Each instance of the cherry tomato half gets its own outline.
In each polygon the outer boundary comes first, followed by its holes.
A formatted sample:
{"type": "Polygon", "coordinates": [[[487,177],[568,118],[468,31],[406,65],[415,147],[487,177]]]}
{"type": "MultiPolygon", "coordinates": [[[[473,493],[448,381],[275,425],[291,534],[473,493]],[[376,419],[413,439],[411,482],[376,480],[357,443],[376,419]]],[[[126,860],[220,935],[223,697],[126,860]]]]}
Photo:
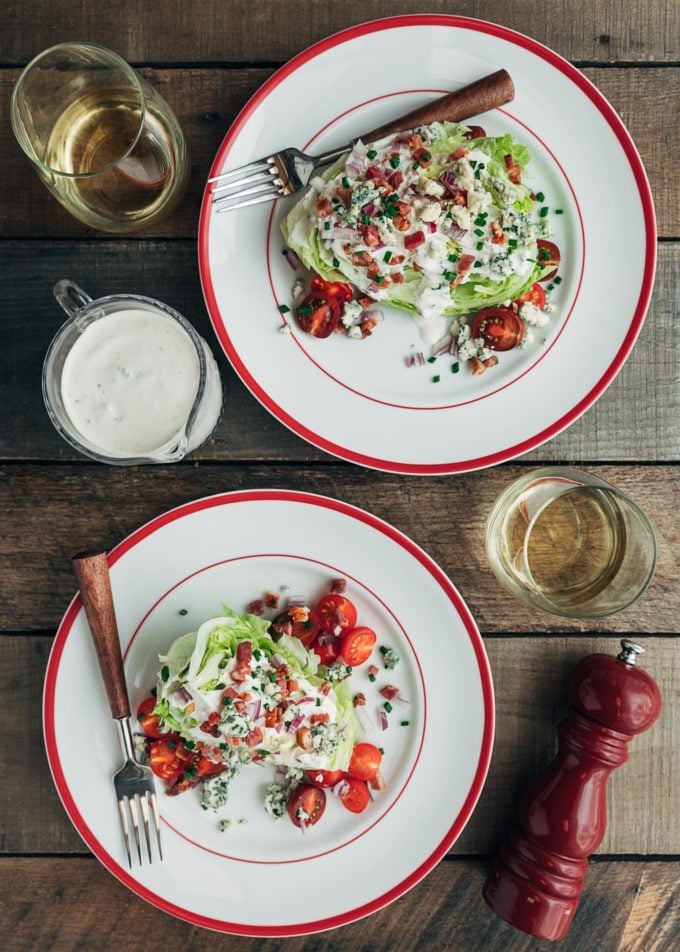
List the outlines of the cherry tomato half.
{"type": "Polygon", "coordinates": [[[319,633],[320,627],[319,617],[314,609],[308,609],[308,620],[296,620],[296,607],[291,607],[274,619],[270,628],[270,632],[275,642],[284,633],[288,633],[301,641],[305,648],[310,648],[319,633]],[[290,624],[290,632],[286,631],[290,624]]]}
{"type": "Polygon", "coordinates": [[[539,262],[543,267],[550,266],[554,266],[554,269],[540,278],[541,282],[550,281],[557,273],[561,260],[561,254],[557,245],[550,241],[543,239],[537,240],[538,252],[537,257],[539,262]]]}
{"type": "Polygon", "coordinates": [[[341,643],[341,654],[346,664],[352,667],[356,667],[367,661],[371,654],[377,640],[375,632],[371,629],[367,627],[357,627],[348,631],[342,636],[341,643]]]}
{"type": "Polygon", "coordinates": [[[322,636],[318,636],[312,648],[319,658],[322,664],[327,666],[331,664],[338,658],[340,651],[340,639],[330,635],[325,632],[322,636]],[[323,637],[324,643],[320,643],[323,637]]]}
{"type": "Polygon", "coordinates": [[[474,125],[469,127],[468,131],[465,134],[465,138],[469,140],[475,139],[477,138],[486,137],[486,133],[483,127],[474,125]]]}
{"type": "Polygon", "coordinates": [[[307,770],[307,778],[313,786],[321,788],[330,788],[335,786],[343,777],[343,771],[339,770],[335,771],[317,770],[307,770]]]}
{"type": "Polygon", "coordinates": [[[514,303],[520,306],[523,304],[528,302],[537,308],[542,310],[544,308],[546,301],[546,294],[545,292],[539,283],[534,283],[528,291],[516,299],[514,303]]]}
{"type": "Polygon", "coordinates": [[[347,772],[350,777],[360,780],[366,781],[370,781],[374,779],[378,772],[382,761],[382,756],[379,749],[371,743],[360,743],[354,746],[347,772]]]}
{"type": "Polygon", "coordinates": [[[357,610],[351,601],[342,595],[333,593],[324,596],[319,600],[316,609],[322,627],[328,632],[335,633],[335,629],[339,627],[344,630],[355,626],[357,618],[357,610]]]}
{"type": "Polygon", "coordinates": [[[173,740],[164,739],[156,741],[149,746],[150,765],[153,772],[163,780],[170,781],[177,779],[193,761],[193,755],[184,745],[182,740],[173,740]]]}
{"type": "Polygon", "coordinates": [[[311,290],[320,292],[324,295],[336,298],[343,303],[348,302],[353,299],[353,292],[350,284],[342,282],[330,282],[317,275],[311,281],[311,290]]]}
{"type": "Polygon", "coordinates": [[[351,777],[347,777],[346,781],[350,788],[344,794],[340,796],[340,800],[347,810],[354,813],[362,813],[370,801],[370,797],[367,786],[365,782],[351,777]]]}
{"type": "Polygon", "coordinates": [[[475,317],[472,326],[472,336],[476,338],[482,338],[485,344],[490,350],[499,351],[509,351],[521,342],[524,332],[524,325],[521,319],[509,308],[489,308],[479,312],[475,317]]]}
{"type": "Polygon", "coordinates": [[[332,333],[339,322],[341,313],[341,304],[338,298],[316,292],[310,292],[296,309],[296,314],[299,325],[303,331],[319,338],[326,338],[332,333]]]}
{"type": "Polygon", "coordinates": [[[291,820],[299,828],[302,821],[306,827],[314,825],[323,815],[326,805],[326,795],[324,790],[314,786],[304,785],[297,788],[291,795],[288,801],[287,809],[291,820]]]}
{"type": "Polygon", "coordinates": [[[152,696],[141,703],[137,711],[137,718],[142,729],[146,736],[155,739],[167,738],[170,734],[162,730],[159,716],[151,713],[156,705],[156,699],[152,696]]]}

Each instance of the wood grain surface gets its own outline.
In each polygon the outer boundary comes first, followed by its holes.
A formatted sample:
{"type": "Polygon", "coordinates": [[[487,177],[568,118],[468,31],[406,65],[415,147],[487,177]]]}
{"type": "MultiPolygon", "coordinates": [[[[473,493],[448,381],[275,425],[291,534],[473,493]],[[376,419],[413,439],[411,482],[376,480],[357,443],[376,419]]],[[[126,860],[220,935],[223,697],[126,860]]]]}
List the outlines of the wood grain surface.
{"type": "MultiPolygon", "coordinates": [[[[331,461],[329,457],[286,429],[250,395],[222,354],[203,305],[193,242],[183,241],[21,242],[0,242],[0,300],[5,301],[0,359],[0,405],[6,409],[0,416],[0,460],[82,460],[53,430],[43,405],[39,384],[42,362],[50,340],[65,317],[51,294],[53,286],[62,277],[72,278],[94,297],[110,293],[133,292],[159,298],[185,314],[210,343],[220,366],[225,393],[225,409],[213,437],[191,456],[192,460],[258,461],[331,461]]],[[[603,397],[576,423],[553,440],[522,458],[527,461],[566,460],[673,461],[680,457],[680,350],[677,327],[677,289],[680,284],[680,243],[660,244],[658,270],[652,305],[637,344],[625,366],[603,397]]],[[[272,346],[284,350],[292,342],[276,333],[279,317],[272,309],[272,346]]]]}
{"type": "Polygon", "coordinates": [[[592,466],[588,469],[633,496],[655,524],[660,548],[656,575],[646,593],[634,606],[612,618],[588,623],[563,619],[524,605],[503,589],[491,573],[484,550],[484,525],[493,501],[524,469],[514,464],[455,478],[409,478],[379,474],[340,464],[305,468],[278,465],[244,466],[189,465],[170,467],[35,466],[9,465],[0,470],[0,510],[3,514],[3,551],[0,555],[0,576],[5,580],[0,594],[0,629],[15,631],[54,629],[75,589],[68,557],[74,552],[87,547],[110,549],[131,531],[169,508],[202,496],[233,490],[277,487],[315,492],[370,509],[422,545],[452,579],[467,602],[483,633],[522,632],[593,631],[656,634],[676,631],[680,608],[680,588],[677,583],[680,533],[680,508],[670,502],[677,493],[676,470],[670,466],[592,466]]]}
{"type": "MultiPolygon", "coordinates": [[[[485,638],[496,690],[496,728],[495,751],[486,785],[472,818],[454,848],[454,853],[492,855],[498,847],[514,816],[514,811],[521,791],[552,758],[555,748],[555,726],[564,714],[567,702],[565,678],[571,667],[586,654],[596,652],[615,654],[620,650],[618,637],[547,636],[518,638],[505,636],[485,638]]],[[[5,795],[0,801],[0,853],[84,853],[88,851],[67,819],[50,776],[43,749],[40,718],[36,716],[36,700],[40,695],[51,639],[46,636],[0,635],[0,697],[13,696],[13,716],[6,726],[0,752],[0,767],[5,795]],[[22,803],[22,824],[14,823],[17,800],[22,803]]],[[[641,662],[659,682],[664,699],[664,711],[656,726],[632,741],[629,763],[614,773],[608,790],[609,816],[606,836],[599,851],[604,854],[680,853],[680,828],[675,821],[678,788],[680,784],[680,751],[674,740],[680,735],[680,666],[679,638],[642,637],[646,652],[641,662]],[[630,792],[645,789],[644,804],[630,792]]],[[[113,725],[110,742],[117,743],[113,725]]],[[[112,823],[115,808],[112,792],[112,823]]]]}
{"type": "Polygon", "coordinates": [[[675,864],[660,862],[596,862],[591,865],[585,892],[568,939],[559,945],[536,940],[516,931],[490,913],[480,895],[488,864],[474,860],[445,860],[404,898],[369,918],[321,936],[267,941],[214,934],[171,918],[136,898],[93,859],[0,859],[0,892],[5,898],[3,948],[8,952],[32,950],[95,950],[99,952],[145,952],[160,945],[199,952],[258,952],[261,948],[289,952],[345,952],[350,949],[371,952],[543,952],[554,949],[582,952],[674,952],[680,941],[680,890],[675,864]]]}
{"type": "Polygon", "coordinates": [[[34,5],[15,1],[4,4],[0,32],[3,37],[1,56],[4,63],[23,63],[48,45],[76,37],[110,46],[134,63],[283,61],[325,36],[358,23],[383,17],[418,12],[454,14],[493,21],[529,35],[572,60],[659,62],[677,61],[677,37],[680,31],[680,14],[674,0],[573,0],[569,3],[547,5],[536,0],[508,3],[504,0],[460,0],[455,4],[442,0],[430,0],[426,7],[412,0],[308,0],[165,0],[162,15],[154,4],[125,4],[122,0],[108,5],[50,2],[34,5]]]}
{"type": "MultiPolygon", "coordinates": [[[[274,70],[253,68],[231,69],[212,67],[204,68],[142,69],[142,73],[156,86],[176,112],[186,136],[192,158],[192,170],[188,191],[177,210],[165,221],[139,235],[195,238],[201,197],[210,167],[220,142],[239,109],[274,70]]],[[[680,103],[676,93],[680,77],[680,68],[585,68],[584,72],[612,103],[624,120],[640,152],[652,185],[658,219],[659,236],[680,238],[680,195],[675,187],[676,169],[675,157],[680,151],[680,103]],[[663,135],[659,135],[659,116],[663,116],[663,135]]],[[[0,137],[8,142],[3,157],[3,175],[0,179],[0,230],[5,237],[47,237],[84,236],[107,240],[107,236],[92,231],[69,215],[45,189],[12,136],[9,123],[10,92],[20,70],[0,69],[0,137]]],[[[297,143],[281,142],[282,147],[297,143]]]]}

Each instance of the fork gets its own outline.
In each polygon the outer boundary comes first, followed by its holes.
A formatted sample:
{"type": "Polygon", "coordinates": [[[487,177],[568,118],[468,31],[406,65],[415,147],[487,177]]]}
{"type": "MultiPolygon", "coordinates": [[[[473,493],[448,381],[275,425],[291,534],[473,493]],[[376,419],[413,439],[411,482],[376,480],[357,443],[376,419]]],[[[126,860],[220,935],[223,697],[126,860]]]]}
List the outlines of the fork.
{"type": "MultiPolygon", "coordinates": [[[[316,156],[307,155],[296,148],[287,148],[235,169],[220,173],[208,179],[217,213],[271,201],[294,194],[306,187],[316,169],[334,162],[353,148],[356,138],[351,143],[316,156]]],[[[458,122],[509,102],[514,98],[514,86],[508,73],[501,69],[443,97],[430,102],[362,136],[362,141],[371,142],[391,134],[439,121],[458,122]]]]}
{"type": "Polygon", "coordinates": [[[129,867],[132,868],[131,831],[134,837],[139,864],[143,863],[140,830],[140,812],[142,820],[149,863],[153,862],[150,829],[150,817],[154,824],[159,858],[163,859],[161,846],[160,821],[152,771],[136,761],[130,723],[130,707],[125,678],[119,637],[111,588],[106,552],[83,552],[74,556],[72,560],[90,630],[96,650],[112,715],[119,728],[121,745],[126,762],[113,776],[113,783],[118,805],[129,867]]]}

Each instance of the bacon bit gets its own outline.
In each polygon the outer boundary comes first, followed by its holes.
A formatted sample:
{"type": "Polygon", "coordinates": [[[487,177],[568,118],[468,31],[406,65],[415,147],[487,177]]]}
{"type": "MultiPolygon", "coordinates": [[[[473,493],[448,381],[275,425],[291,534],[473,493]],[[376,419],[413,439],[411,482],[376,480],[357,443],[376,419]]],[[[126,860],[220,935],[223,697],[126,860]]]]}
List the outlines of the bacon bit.
{"type": "Polygon", "coordinates": [[[234,709],[237,713],[241,714],[245,712],[245,701],[240,698],[235,699],[233,705],[234,709]]]}
{"type": "Polygon", "coordinates": [[[374,260],[368,265],[367,272],[367,276],[371,278],[375,278],[379,272],[379,267],[377,262],[374,260]]]}
{"type": "Polygon", "coordinates": [[[247,702],[251,700],[252,698],[250,693],[248,692],[245,692],[241,693],[240,698],[243,702],[247,702]]]}
{"type": "Polygon", "coordinates": [[[326,197],[320,197],[315,203],[315,209],[319,218],[324,219],[331,216],[333,209],[330,200],[326,197]]]}
{"type": "Polygon", "coordinates": [[[185,714],[191,714],[195,711],[196,707],[195,702],[194,703],[193,701],[188,704],[184,710],[185,714]]]}
{"type": "Polygon", "coordinates": [[[198,741],[196,745],[197,751],[199,755],[216,763],[221,763],[222,761],[221,754],[219,749],[202,741],[198,741]]]}
{"type": "Polygon", "coordinates": [[[425,237],[423,232],[420,230],[404,237],[404,247],[408,250],[413,250],[425,242],[425,237]]]}
{"type": "Polygon", "coordinates": [[[398,170],[388,176],[387,180],[390,186],[395,190],[402,184],[404,180],[404,173],[398,170]]]}
{"type": "Polygon", "coordinates": [[[336,189],[339,198],[345,207],[349,208],[351,204],[351,198],[352,194],[351,189],[340,186],[336,189]]]}
{"type": "Polygon", "coordinates": [[[212,728],[218,724],[219,724],[220,718],[219,714],[217,712],[213,712],[209,714],[207,721],[212,728]]]}
{"type": "Polygon", "coordinates": [[[423,145],[422,139],[419,134],[412,134],[408,139],[408,145],[411,150],[414,151],[422,149],[423,145]]]}
{"type": "Polygon", "coordinates": [[[252,643],[248,641],[242,641],[237,645],[236,656],[237,665],[241,666],[250,665],[252,658],[252,643]]]}
{"type": "Polygon", "coordinates": [[[306,727],[300,728],[296,731],[296,740],[299,746],[304,750],[308,750],[312,749],[312,737],[310,729],[306,727]]]}
{"type": "Polygon", "coordinates": [[[379,769],[373,779],[369,781],[369,785],[373,790],[380,791],[385,788],[385,782],[379,769]]]}
{"type": "Polygon", "coordinates": [[[371,665],[368,669],[368,674],[370,675],[377,676],[379,672],[379,668],[375,665],[371,665]]]}
{"type": "Polygon", "coordinates": [[[358,253],[354,253],[350,250],[352,263],[361,266],[366,266],[370,265],[373,261],[373,259],[369,252],[366,251],[358,253]]]}
{"type": "Polygon", "coordinates": [[[361,226],[359,230],[364,243],[369,247],[374,247],[380,243],[380,237],[377,226],[374,223],[369,225],[361,226]]]}
{"type": "Polygon", "coordinates": [[[327,696],[330,692],[332,686],[330,682],[326,681],[321,684],[319,691],[322,696],[327,696]]]}
{"type": "Polygon", "coordinates": [[[363,322],[360,327],[361,331],[361,338],[365,339],[371,335],[374,329],[377,325],[377,322],[371,319],[370,319],[363,322]]]}
{"type": "Polygon", "coordinates": [[[382,688],[381,688],[379,693],[389,701],[393,700],[399,693],[399,688],[392,685],[386,685],[382,688]]]}
{"type": "Polygon", "coordinates": [[[240,696],[233,687],[230,686],[224,690],[221,696],[222,698],[229,697],[233,699],[239,698],[240,696]]]}
{"type": "Polygon", "coordinates": [[[297,680],[291,679],[287,683],[287,687],[289,692],[291,693],[299,691],[299,685],[297,680]]]}
{"type": "Polygon", "coordinates": [[[367,169],[365,173],[365,179],[376,182],[382,182],[385,178],[383,170],[377,166],[370,165],[367,169]]]}
{"type": "Polygon", "coordinates": [[[518,185],[521,183],[521,169],[510,154],[504,156],[505,165],[511,182],[518,185]]]}
{"type": "Polygon", "coordinates": [[[479,375],[483,374],[487,370],[484,364],[478,357],[473,357],[470,361],[472,373],[474,375],[479,375]]]}
{"type": "Polygon", "coordinates": [[[391,279],[394,284],[400,284],[404,282],[404,276],[402,272],[397,272],[392,274],[391,279]]]}
{"type": "Polygon", "coordinates": [[[420,272],[422,271],[422,269],[417,263],[413,262],[411,266],[415,271],[420,272]]]}
{"type": "Polygon", "coordinates": [[[399,200],[396,204],[400,214],[405,217],[409,215],[412,211],[412,205],[407,202],[399,200]]]}
{"type": "Polygon", "coordinates": [[[207,720],[200,725],[200,730],[205,733],[209,734],[216,737],[220,736],[219,728],[215,725],[211,725],[207,720]]]}
{"type": "Polygon", "coordinates": [[[282,718],[282,710],[278,707],[265,711],[265,726],[270,728],[281,722],[282,718]]]}
{"type": "Polygon", "coordinates": [[[175,782],[166,786],[166,794],[169,796],[176,796],[196,786],[200,783],[202,778],[183,777],[175,782]]]}
{"type": "Polygon", "coordinates": [[[255,751],[252,755],[252,762],[258,762],[263,760],[265,755],[260,751],[255,751]]]}
{"type": "Polygon", "coordinates": [[[458,270],[457,277],[450,284],[451,288],[457,287],[462,281],[464,277],[470,270],[474,262],[474,256],[470,255],[462,255],[458,263],[458,270]]]}
{"type": "Polygon", "coordinates": [[[295,624],[301,624],[307,622],[309,619],[309,608],[306,606],[292,606],[288,613],[292,622],[295,624]]]}
{"type": "Polygon", "coordinates": [[[399,232],[404,232],[408,230],[410,226],[408,219],[398,213],[392,220],[394,226],[399,232]]]}
{"type": "Polygon", "coordinates": [[[467,190],[463,189],[455,188],[452,192],[452,198],[453,204],[458,205],[462,207],[467,207],[467,190]]]}
{"type": "Polygon", "coordinates": [[[234,747],[238,747],[240,744],[240,738],[231,736],[226,737],[226,742],[229,746],[234,747]]]}
{"type": "Polygon", "coordinates": [[[499,223],[493,220],[490,225],[493,234],[492,243],[501,245],[506,243],[506,237],[499,223]]]}
{"type": "Polygon", "coordinates": [[[262,742],[264,736],[261,728],[257,727],[246,736],[246,744],[248,747],[252,747],[256,746],[262,742]]]}
{"type": "Polygon", "coordinates": [[[278,594],[270,592],[265,592],[264,602],[267,608],[274,609],[278,608],[280,600],[280,596],[278,594]]]}
{"type": "Polygon", "coordinates": [[[405,261],[405,255],[394,255],[390,260],[390,265],[399,265],[405,261]]]}
{"type": "Polygon", "coordinates": [[[354,707],[365,706],[366,704],[366,698],[362,691],[354,695],[353,704],[354,707]]]}
{"type": "Polygon", "coordinates": [[[333,594],[343,594],[346,590],[347,584],[347,580],[344,578],[337,578],[332,580],[330,588],[330,592],[333,594]]]}
{"type": "Polygon", "coordinates": [[[432,164],[432,157],[430,152],[425,148],[421,148],[413,151],[413,158],[421,167],[426,168],[432,164]]]}
{"type": "Polygon", "coordinates": [[[231,680],[238,683],[245,681],[247,677],[247,673],[242,669],[238,668],[234,668],[230,674],[231,680]]]}
{"type": "Polygon", "coordinates": [[[320,725],[329,721],[329,713],[320,713],[318,714],[314,714],[310,716],[310,722],[312,726],[320,725]]]}
{"type": "Polygon", "coordinates": [[[264,611],[264,602],[262,599],[258,599],[251,602],[247,607],[248,613],[258,616],[262,615],[264,611]]]}
{"type": "Polygon", "coordinates": [[[465,147],[461,147],[456,150],[447,156],[447,161],[458,160],[465,157],[470,153],[465,147]]]}
{"type": "Polygon", "coordinates": [[[493,355],[483,361],[485,367],[490,368],[497,365],[499,361],[497,356],[493,355]]]}
{"type": "Polygon", "coordinates": [[[365,311],[369,309],[377,302],[369,296],[363,296],[358,298],[358,302],[365,311]]]}

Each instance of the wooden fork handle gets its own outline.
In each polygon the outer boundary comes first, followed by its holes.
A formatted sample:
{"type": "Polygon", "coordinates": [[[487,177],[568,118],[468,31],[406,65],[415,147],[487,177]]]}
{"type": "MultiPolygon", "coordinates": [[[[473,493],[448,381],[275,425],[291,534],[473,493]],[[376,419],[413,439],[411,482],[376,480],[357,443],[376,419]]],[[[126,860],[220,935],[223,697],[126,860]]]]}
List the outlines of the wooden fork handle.
{"type": "Polygon", "coordinates": [[[416,109],[361,136],[362,141],[367,142],[374,141],[385,136],[435,122],[458,122],[502,105],[512,100],[515,93],[513,82],[506,70],[501,69],[456,91],[416,109]]]}
{"type": "Polygon", "coordinates": [[[112,593],[106,552],[83,552],[73,556],[72,561],[90,630],[97,654],[113,718],[123,718],[131,715],[112,593]]]}

